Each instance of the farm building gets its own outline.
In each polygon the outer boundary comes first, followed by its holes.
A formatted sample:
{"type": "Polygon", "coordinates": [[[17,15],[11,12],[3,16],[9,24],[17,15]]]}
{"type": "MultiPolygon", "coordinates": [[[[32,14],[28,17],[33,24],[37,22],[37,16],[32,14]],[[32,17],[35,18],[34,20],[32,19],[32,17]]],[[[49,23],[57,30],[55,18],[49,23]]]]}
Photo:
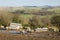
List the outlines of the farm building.
{"type": "Polygon", "coordinates": [[[34,30],[37,32],[43,32],[48,31],[48,28],[38,28],[34,30]]]}
{"type": "Polygon", "coordinates": [[[4,28],[5,27],[1,25],[0,28],[4,28]]]}
{"type": "Polygon", "coordinates": [[[21,24],[17,23],[10,23],[9,29],[18,29],[16,30],[21,29],[23,28],[21,24]]]}

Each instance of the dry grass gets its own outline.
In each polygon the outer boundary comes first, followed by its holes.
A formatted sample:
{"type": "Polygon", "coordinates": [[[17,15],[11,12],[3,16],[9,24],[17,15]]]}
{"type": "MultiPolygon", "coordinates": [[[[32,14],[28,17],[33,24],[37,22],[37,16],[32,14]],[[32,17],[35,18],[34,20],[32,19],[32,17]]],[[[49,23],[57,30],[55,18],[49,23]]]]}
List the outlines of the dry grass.
{"type": "Polygon", "coordinates": [[[0,40],[60,40],[60,33],[52,33],[48,32],[45,32],[41,33],[37,33],[25,34],[12,34],[0,33],[0,40]]]}

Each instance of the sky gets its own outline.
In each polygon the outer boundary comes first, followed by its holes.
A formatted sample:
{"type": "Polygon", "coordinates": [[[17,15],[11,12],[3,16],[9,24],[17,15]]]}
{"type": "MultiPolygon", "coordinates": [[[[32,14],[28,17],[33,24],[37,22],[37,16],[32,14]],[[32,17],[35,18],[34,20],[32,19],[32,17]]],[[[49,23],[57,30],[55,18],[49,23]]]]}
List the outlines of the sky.
{"type": "Polygon", "coordinates": [[[60,0],[0,0],[0,6],[42,6],[46,5],[53,6],[60,6],[60,0]]]}

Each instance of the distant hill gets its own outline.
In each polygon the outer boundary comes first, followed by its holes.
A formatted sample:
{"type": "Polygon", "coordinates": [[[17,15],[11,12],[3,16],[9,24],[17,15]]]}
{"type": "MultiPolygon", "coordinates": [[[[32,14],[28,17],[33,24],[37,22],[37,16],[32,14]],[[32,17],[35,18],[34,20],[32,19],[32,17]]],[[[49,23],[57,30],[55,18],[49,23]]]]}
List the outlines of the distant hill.
{"type": "Polygon", "coordinates": [[[44,13],[42,14],[46,13],[44,14],[48,13],[52,13],[50,12],[54,13],[52,12],[60,13],[60,6],[52,6],[47,5],[43,6],[27,6],[15,7],[0,7],[0,11],[5,11],[14,13],[18,13],[22,14],[20,13],[27,14],[37,14],[44,13]]]}
{"type": "Polygon", "coordinates": [[[0,10],[17,10],[28,9],[43,9],[41,8],[46,9],[56,8],[60,8],[60,6],[52,6],[46,5],[44,6],[27,6],[15,7],[6,7],[2,6],[2,8],[0,5],[0,10]]]}

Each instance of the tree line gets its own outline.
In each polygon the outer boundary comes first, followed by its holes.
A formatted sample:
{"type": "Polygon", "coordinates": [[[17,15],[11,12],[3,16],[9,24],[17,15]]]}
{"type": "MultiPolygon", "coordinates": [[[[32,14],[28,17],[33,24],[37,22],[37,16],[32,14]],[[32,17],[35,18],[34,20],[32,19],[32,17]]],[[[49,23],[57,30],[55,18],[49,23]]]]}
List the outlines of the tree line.
{"type": "Polygon", "coordinates": [[[23,14],[28,14],[39,15],[51,15],[55,14],[55,13],[54,9],[53,11],[49,11],[44,9],[45,10],[41,10],[37,9],[38,10],[34,9],[30,9],[32,10],[26,9],[28,10],[17,10],[10,12],[12,13],[16,14],[14,13],[23,14]]]}
{"type": "Polygon", "coordinates": [[[58,27],[60,30],[60,15],[56,15],[50,18],[48,17],[42,18],[39,16],[32,16],[34,17],[27,19],[29,18],[25,18],[21,16],[19,15],[21,14],[17,14],[7,13],[0,13],[0,25],[3,25],[5,27],[11,25],[9,24],[13,22],[14,23],[18,23],[22,24],[23,27],[32,27],[30,28],[34,29],[38,27],[47,27],[52,25],[58,27]]]}

